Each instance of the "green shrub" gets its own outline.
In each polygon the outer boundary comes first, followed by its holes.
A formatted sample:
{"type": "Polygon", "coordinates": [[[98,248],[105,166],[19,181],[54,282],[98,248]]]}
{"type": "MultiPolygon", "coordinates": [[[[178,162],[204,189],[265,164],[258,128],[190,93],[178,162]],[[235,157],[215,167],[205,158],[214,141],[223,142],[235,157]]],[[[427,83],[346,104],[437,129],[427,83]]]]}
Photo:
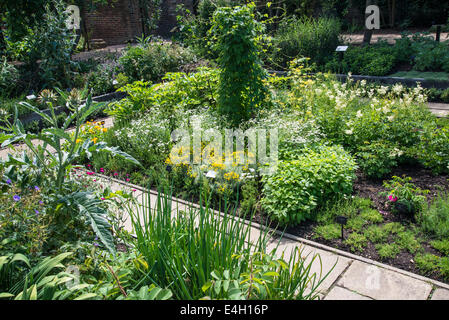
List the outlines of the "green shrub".
{"type": "Polygon", "coordinates": [[[345,52],[343,60],[340,64],[336,55],[330,62],[326,64],[325,69],[335,72],[346,73],[351,72],[355,74],[375,76],[383,76],[388,74],[393,69],[396,60],[394,48],[385,43],[381,43],[368,46],[360,47],[351,47],[345,52]]]}
{"type": "Polygon", "coordinates": [[[416,253],[421,247],[421,243],[417,240],[414,232],[410,230],[407,230],[409,231],[402,232],[397,235],[396,239],[396,243],[399,247],[408,251],[412,254],[416,253]]]}
{"type": "Polygon", "coordinates": [[[159,82],[166,73],[180,71],[181,66],[196,61],[195,55],[188,49],[177,44],[160,41],[153,41],[147,43],[134,46],[128,48],[122,57],[120,57],[119,62],[123,68],[123,72],[128,78],[130,82],[141,80],[142,81],[159,82]]]}
{"type": "Polygon", "coordinates": [[[273,175],[263,176],[263,198],[261,202],[263,208],[272,219],[284,225],[294,225],[311,217],[311,213],[317,205],[337,196],[352,193],[352,184],[355,177],[354,171],[356,167],[354,159],[342,148],[338,146],[320,146],[316,151],[305,148],[297,160],[287,161],[280,161],[276,171],[273,175]]]}
{"type": "Polygon", "coordinates": [[[422,214],[422,218],[420,223],[423,230],[431,235],[441,238],[449,237],[449,194],[439,194],[438,196],[422,214]]]}
{"type": "Polygon", "coordinates": [[[390,145],[388,142],[379,141],[375,141],[363,145],[359,147],[359,150],[356,154],[359,166],[365,175],[371,178],[381,178],[390,173],[393,168],[397,166],[397,162],[398,154],[395,150],[395,147],[390,145]]]}
{"type": "Polygon", "coordinates": [[[400,212],[410,214],[422,213],[426,205],[426,198],[425,196],[430,190],[423,190],[415,186],[412,182],[412,178],[404,176],[404,177],[393,176],[390,181],[384,181],[383,185],[387,191],[380,193],[387,198],[387,202],[394,212],[400,212]]]}
{"type": "Polygon", "coordinates": [[[253,5],[230,8],[219,8],[215,11],[210,32],[216,40],[214,47],[218,54],[217,62],[220,68],[218,94],[218,112],[227,117],[233,127],[237,127],[242,122],[250,119],[268,98],[268,90],[263,81],[268,76],[262,66],[259,54],[261,48],[259,36],[263,30],[263,25],[255,20],[253,5]]]}
{"type": "Polygon", "coordinates": [[[332,18],[321,18],[315,19],[304,17],[299,19],[294,16],[291,18],[282,20],[277,31],[274,35],[272,45],[272,51],[269,57],[272,63],[276,67],[287,67],[289,62],[294,59],[302,56],[311,58],[311,61],[319,65],[323,65],[332,55],[340,41],[339,36],[341,27],[339,20],[332,18]]]}
{"type": "Polygon", "coordinates": [[[9,96],[17,90],[18,81],[20,76],[19,71],[13,65],[8,63],[5,56],[0,62],[0,90],[2,96],[9,96]]]}

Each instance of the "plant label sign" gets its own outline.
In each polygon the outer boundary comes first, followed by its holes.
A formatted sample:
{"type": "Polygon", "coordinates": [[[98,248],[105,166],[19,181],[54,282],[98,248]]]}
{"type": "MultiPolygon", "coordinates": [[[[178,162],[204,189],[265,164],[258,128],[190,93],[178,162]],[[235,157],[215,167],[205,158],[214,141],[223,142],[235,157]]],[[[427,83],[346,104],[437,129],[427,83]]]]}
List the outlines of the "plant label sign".
{"type": "Polygon", "coordinates": [[[67,14],[68,12],[68,17],[66,21],[66,25],[67,29],[71,30],[76,29],[74,30],[79,30],[80,28],[80,10],[78,6],[74,5],[69,5],[66,10],[67,14]]]}
{"type": "Polygon", "coordinates": [[[336,48],[336,52],[343,52],[347,51],[348,47],[349,46],[339,46],[336,48]]]}

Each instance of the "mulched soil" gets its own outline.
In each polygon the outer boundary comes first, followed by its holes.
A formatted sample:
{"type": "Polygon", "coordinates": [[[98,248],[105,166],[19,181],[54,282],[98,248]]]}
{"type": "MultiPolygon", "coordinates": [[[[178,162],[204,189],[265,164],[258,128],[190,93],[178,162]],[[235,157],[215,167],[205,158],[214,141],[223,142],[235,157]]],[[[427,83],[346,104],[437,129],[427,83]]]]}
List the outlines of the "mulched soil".
{"type": "MultiPolygon", "coordinates": [[[[410,217],[393,214],[386,205],[385,198],[378,194],[382,191],[386,191],[383,187],[383,180],[372,180],[366,178],[358,171],[354,186],[354,190],[353,195],[365,198],[370,198],[373,203],[373,208],[383,212],[384,224],[391,222],[398,222],[404,225],[414,224],[410,217]]],[[[411,177],[414,184],[422,189],[430,190],[427,196],[429,202],[437,195],[439,190],[449,190],[449,176],[445,175],[434,176],[430,171],[420,167],[412,166],[403,166],[396,169],[392,172],[391,176],[384,180],[388,180],[393,176],[400,176],[405,175],[411,177]]],[[[448,281],[443,279],[438,273],[428,274],[423,274],[415,265],[414,260],[414,255],[404,250],[393,259],[381,260],[373,243],[368,241],[368,245],[365,247],[363,252],[356,252],[357,255],[374,260],[414,273],[423,275],[442,282],[448,283],[448,281]]],[[[314,239],[314,229],[318,223],[311,221],[305,221],[298,226],[286,228],[285,232],[289,233],[302,238],[310,240],[354,254],[346,244],[340,238],[334,240],[314,239]]],[[[275,227],[275,224],[269,221],[266,216],[258,212],[254,217],[254,221],[263,224],[275,227]]],[[[422,245],[425,252],[437,255],[441,255],[428,244],[425,241],[422,245]]],[[[345,240],[351,231],[345,230],[344,236],[345,240]]]]}

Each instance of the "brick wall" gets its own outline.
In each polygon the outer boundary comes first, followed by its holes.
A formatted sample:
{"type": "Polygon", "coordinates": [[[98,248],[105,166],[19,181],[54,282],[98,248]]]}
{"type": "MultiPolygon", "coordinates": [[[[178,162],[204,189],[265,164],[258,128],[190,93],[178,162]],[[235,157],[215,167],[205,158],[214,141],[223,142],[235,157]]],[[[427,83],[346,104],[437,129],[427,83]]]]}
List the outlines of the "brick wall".
{"type": "MultiPolygon", "coordinates": [[[[97,7],[95,11],[91,12],[86,10],[82,13],[85,18],[86,27],[89,33],[89,39],[103,39],[109,45],[123,44],[130,40],[142,35],[142,26],[140,9],[138,4],[138,0],[117,0],[111,4],[97,7]]],[[[176,6],[183,2],[187,8],[192,8],[192,0],[162,0],[161,7],[161,16],[156,34],[165,37],[171,37],[170,30],[176,26],[176,6]]]]}

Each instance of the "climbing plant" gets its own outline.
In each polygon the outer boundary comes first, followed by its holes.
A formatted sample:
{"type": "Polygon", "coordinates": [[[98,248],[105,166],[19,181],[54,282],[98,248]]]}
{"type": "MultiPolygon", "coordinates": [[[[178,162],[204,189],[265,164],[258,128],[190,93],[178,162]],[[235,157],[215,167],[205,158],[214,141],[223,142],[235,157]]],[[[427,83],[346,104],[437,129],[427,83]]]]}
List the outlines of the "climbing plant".
{"type": "Polygon", "coordinates": [[[253,3],[245,6],[227,7],[219,8],[214,12],[210,33],[214,40],[214,48],[219,54],[217,61],[220,67],[218,107],[219,112],[227,117],[232,126],[238,126],[243,120],[248,120],[255,111],[261,106],[268,95],[268,91],[263,81],[267,76],[266,72],[263,68],[259,54],[261,50],[260,36],[264,28],[263,24],[254,20],[253,3]]]}

